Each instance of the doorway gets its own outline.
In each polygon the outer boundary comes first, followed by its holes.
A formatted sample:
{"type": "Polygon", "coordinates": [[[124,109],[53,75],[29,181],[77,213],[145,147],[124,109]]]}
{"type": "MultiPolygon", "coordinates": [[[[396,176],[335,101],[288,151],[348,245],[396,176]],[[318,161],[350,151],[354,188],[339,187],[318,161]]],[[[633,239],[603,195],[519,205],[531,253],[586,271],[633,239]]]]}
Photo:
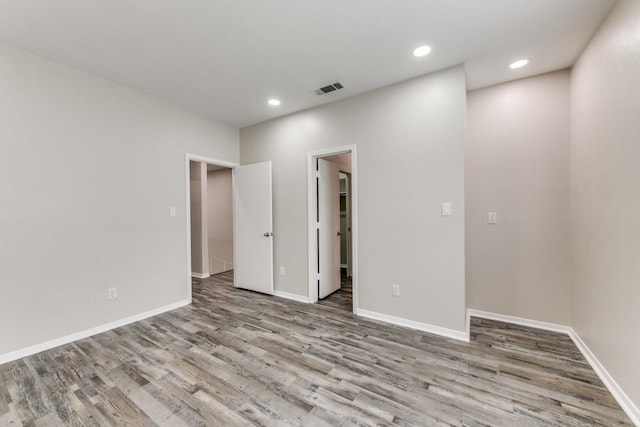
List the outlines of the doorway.
{"type": "Polygon", "coordinates": [[[192,278],[205,280],[212,274],[219,273],[232,277],[234,287],[273,295],[273,266],[271,165],[269,161],[241,166],[237,164],[186,153],[185,159],[186,179],[187,283],[188,297],[191,303],[193,297],[192,278]],[[209,200],[208,183],[220,191],[212,196],[216,200],[209,200]],[[214,213],[224,216],[222,223],[218,223],[222,218],[210,219],[208,214],[210,210],[214,213]],[[209,209],[209,204],[217,205],[209,209]]]}
{"type": "Polygon", "coordinates": [[[214,275],[226,272],[232,271],[234,267],[233,222],[233,197],[232,168],[207,164],[207,201],[209,268],[209,274],[214,275]]]}
{"type": "Polygon", "coordinates": [[[233,201],[232,168],[236,165],[211,159],[197,158],[189,158],[187,164],[189,189],[188,190],[188,223],[190,280],[206,280],[211,276],[227,272],[232,276],[234,261],[233,250],[234,244],[233,221],[233,201]]]}
{"type": "Polygon", "coordinates": [[[309,301],[314,304],[320,300],[337,302],[338,306],[348,306],[351,311],[356,312],[358,296],[357,265],[357,177],[355,145],[312,152],[308,153],[309,183],[309,214],[308,218],[309,240],[309,301]]]}
{"type": "Polygon", "coordinates": [[[191,160],[190,164],[191,198],[191,230],[192,276],[202,279],[214,275],[233,270],[234,263],[233,226],[233,200],[232,169],[225,166],[204,163],[191,160]]]}

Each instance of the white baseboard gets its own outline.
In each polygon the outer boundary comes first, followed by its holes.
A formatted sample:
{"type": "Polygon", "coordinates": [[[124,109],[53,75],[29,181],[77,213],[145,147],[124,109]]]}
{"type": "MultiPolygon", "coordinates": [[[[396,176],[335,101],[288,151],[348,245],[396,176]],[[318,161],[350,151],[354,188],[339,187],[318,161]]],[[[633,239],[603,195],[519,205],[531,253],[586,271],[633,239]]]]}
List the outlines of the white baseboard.
{"type": "Polygon", "coordinates": [[[569,335],[583,355],[611,393],[619,404],[635,425],[640,427],[640,410],[626,394],[602,364],[575,331],[571,328],[569,335]]]}
{"type": "Polygon", "coordinates": [[[561,333],[569,334],[572,329],[568,326],[534,320],[513,316],[494,313],[472,309],[467,309],[468,319],[471,317],[477,317],[524,326],[561,333]]]}
{"type": "Polygon", "coordinates": [[[166,312],[188,305],[190,301],[186,299],[181,301],[151,310],[108,323],[92,328],[48,341],[22,349],[8,353],[0,355],[0,365],[13,361],[44,351],[98,334],[166,312]]]}
{"type": "Polygon", "coordinates": [[[520,325],[567,334],[573,341],[593,369],[624,411],[636,426],[640,427],[640,410],[626,394],[609,373],[572,327],[512,316],[471,309],[467,309],[467,317],[469,321],[471,317],[477,317],[520,325]]]}
{"type": "Polygon", "coordinates": [[[413,329],[437,335],[462,341],[469,342],[469,337],[468,332],[455,330],[410,320],[381,313],[361,309],[357,308],[356,314],[363,317],[413,329]]]}
{"type": "Polygon", "coordinates": [[[210,277],[210,274],[204,274],[193,272],[192,271],[191,276],[200,279],[205,279],[210,277]]]}
{"type": "Polygon", "coordinates": [[[281,291],[275,290],[274,292],[274,296],[275,296],[292,300],[304,303],[310,303],[310,301],[308,297],[281,291]]]}

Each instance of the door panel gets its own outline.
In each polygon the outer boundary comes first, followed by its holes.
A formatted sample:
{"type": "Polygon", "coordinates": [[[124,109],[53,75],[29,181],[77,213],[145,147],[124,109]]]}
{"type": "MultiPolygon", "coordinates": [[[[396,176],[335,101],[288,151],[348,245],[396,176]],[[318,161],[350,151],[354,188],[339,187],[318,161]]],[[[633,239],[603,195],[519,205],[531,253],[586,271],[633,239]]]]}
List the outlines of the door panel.
{"type": "Polygon", "coordinates": [[[273,295],[273,248],[272,225],[272,194],[271,161],[234,167],[233,179],[234,187],[234,286],[241,288],[273,295]]]}
{"type": "Polygon", "coordinates": [[[321,299],[340,289],[340,241],[339,178],[339,169],[337,165],[322,159],[318,159],[318,207],[317,212],[319,225],[318,240],[318,257],[320,277],[318,295],[321,299]]]}

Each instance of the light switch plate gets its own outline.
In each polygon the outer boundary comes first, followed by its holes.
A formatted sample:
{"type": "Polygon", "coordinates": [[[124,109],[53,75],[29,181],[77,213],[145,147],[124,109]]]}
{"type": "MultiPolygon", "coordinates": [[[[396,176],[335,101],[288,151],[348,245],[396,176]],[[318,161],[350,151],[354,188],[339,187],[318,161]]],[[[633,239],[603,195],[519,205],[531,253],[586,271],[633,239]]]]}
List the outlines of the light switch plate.
{"type": "Polygon", "coordinates": [[[495,212],[488,212],[488,223],[491,224],[496,224],[497,222],[497,213],[495,212]]]}
{"type": "Polygon", "coordinates": [[[400,295],[400,285],[396,284],[392,284],[392,296],[397,297],[401,296],[400,295]]]}
{"type": "Polygon", "coordinates": [[[172,217],[176,217],[177,212],[176,207],[171,206],[170,208],[169,206],[169,216],[172,217]]]}
{"type": "Polygon", "coordinates": [[[452,207],[450,202],[444,202],[446,203],[442,203],[442,216],[451,216],[452,212],[452,207]]]}

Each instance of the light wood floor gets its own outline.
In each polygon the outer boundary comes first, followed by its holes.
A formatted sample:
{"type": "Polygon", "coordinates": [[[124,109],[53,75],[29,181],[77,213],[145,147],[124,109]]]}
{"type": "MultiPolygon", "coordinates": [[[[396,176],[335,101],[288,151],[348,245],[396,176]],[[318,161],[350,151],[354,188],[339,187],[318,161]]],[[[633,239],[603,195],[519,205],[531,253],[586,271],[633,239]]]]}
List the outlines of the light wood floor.
{"type": "Polygon", "coordinates": [[[194,282],[194,305],[0,366],[0,426],[122,425],[203,426],[263,425],[274,426],[358,426],[381,425],[420,426],[516,426],[555,425],[559,426],[632,425],[568,337],[497,322],[472,319],[472,342],[467,344],[356,317],[350,313],[350,293],[342,290],[316,305],[308,305],[232,288],[230,273],[194,282]]]}

